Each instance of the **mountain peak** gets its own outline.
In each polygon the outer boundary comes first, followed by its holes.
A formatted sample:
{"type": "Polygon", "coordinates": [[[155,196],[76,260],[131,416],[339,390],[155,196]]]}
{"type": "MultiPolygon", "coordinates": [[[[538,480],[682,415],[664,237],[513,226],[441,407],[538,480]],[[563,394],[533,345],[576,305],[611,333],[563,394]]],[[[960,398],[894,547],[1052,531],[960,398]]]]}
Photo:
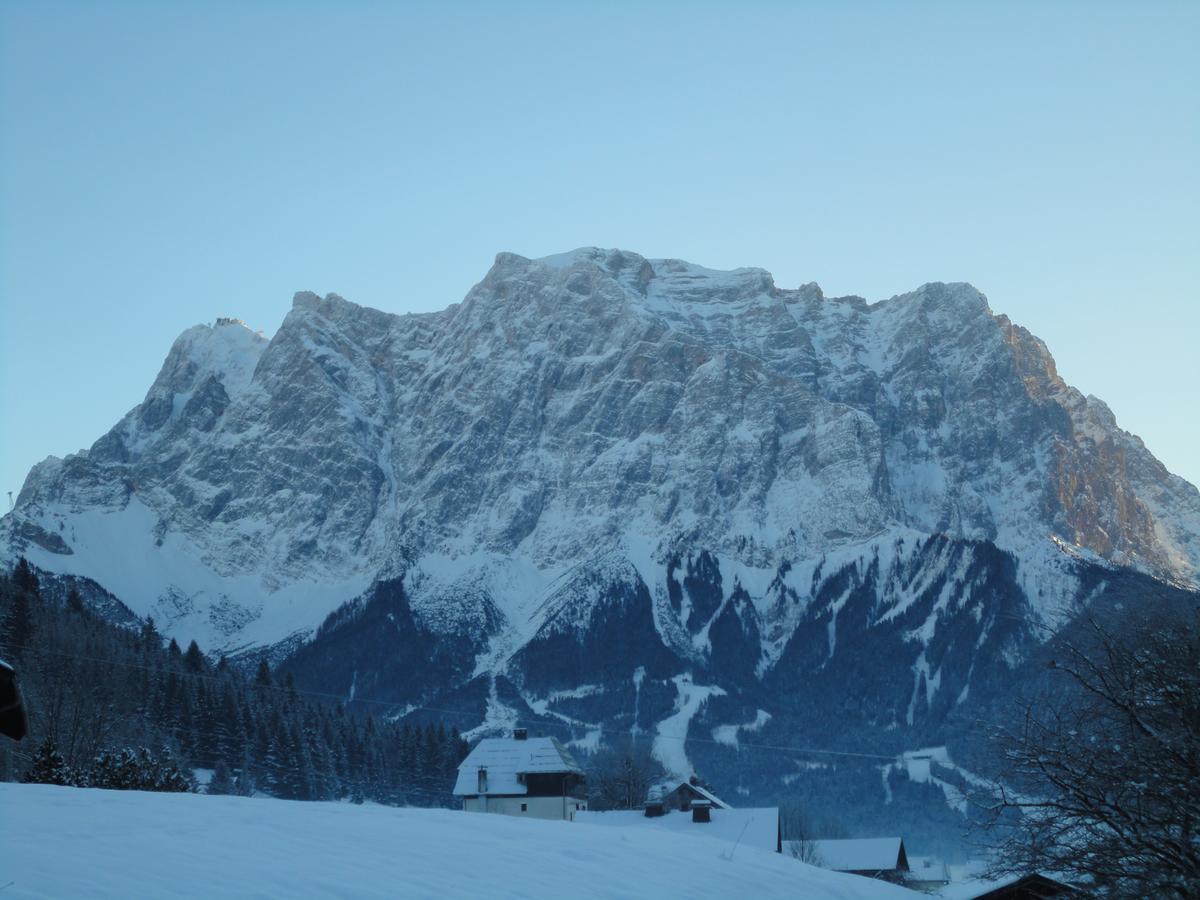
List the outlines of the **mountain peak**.
{"type": "Polygon", "coordinates": [[[253,331],[239,319],[218,318],[213,325],[201,324],[187,329],[177,338],[137,413],[141,428],[157,430],[180,415],[188,402],[210,382],[218,383],[227,397],[235,396],[249,386],[258,362],[269,342],[261,333],[253,331]]]}
{"type": "Polygon", "coordinates": [[[321,297],[317,293],[310,291],[296,291],[293,297],[293,308],[301,308],[316,309],[321,302],[321,297]]]}
{"type": "MultiPolygon", "coordinates": [[[[505,252],[462,304],[424,317],[399,317],[329,295],[302,292],[271,342],[232,321],[189,329],[176,342],[146,400],[87,454],[43,472],[12,513],[14,519],[69,536],[75,566],[108,565],[106,537],[86,532],[91,510],[127,517],[131,545],[158,530],[186,543],[196,567],[131,583],[128,601],[159,618],[171,596],[229,597],[229,606],[264,617],[254,633],[230,626],[246,640],[274,640],[328,612],[320,597],[344,597],[419,563],[460,576],[469,559],[498,559],[524,573],[520,596],[537,597],[539,584],[614,546],[637,546],[647,566],[680,548],[702,547],[756,573],[804,563],[901,529],[993,542],[1021,554],[1053,534],[1113,561],[1192,580],[1200,570],[1200,503],[1195,490],[1169,479],[1147,450],[1055,377],[1044,346],[987,311],[984,296],[965,283],[931,283],[876,305],[823,296],[815,284],[781,292],[763,268],[724,270],[590,246],[539,260],[505,252]],[[297,606],[261,601],[285,590],[297,606]]],[[[44,553],[33,562],[53,568],[61,561],[44,553]]]]}

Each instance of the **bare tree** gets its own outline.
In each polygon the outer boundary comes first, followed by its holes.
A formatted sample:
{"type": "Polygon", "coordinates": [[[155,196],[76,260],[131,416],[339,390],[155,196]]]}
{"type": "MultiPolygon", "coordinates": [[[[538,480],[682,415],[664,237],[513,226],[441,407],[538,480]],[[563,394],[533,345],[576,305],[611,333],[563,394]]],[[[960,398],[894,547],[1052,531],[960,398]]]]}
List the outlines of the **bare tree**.
{"type": "Polygon", "coordinates": [[[588,783],[592,792],[589,802],[591,808],[599,810],[640,809],[645,802],[650,788],[665,775],[663,768],[652,756],[647,746],[633,742],[627,742],[613,748],[600,751],[591,758],[588,767],[588,783]]]}
{"type": "Polygon", "coordinates": [[[850,836],[844,824],[836,820],[815,818],[806,806],[797,801],[785,801],[780,808],[780,825],[786,853],[803,862],[818,866],[825,865],[818,848],[820,840],[844,839],[850,836]]]}
{"type": "Polygon", "coordinates": [[[988,823],[1000,837],[992,868],[995,875],[1053,871],[1084,884],[1099,896],[1200,897],[1200,619],[1194,609],[1177,614],[1150,627],[1128,630],[1119,637],[1090,620],[1083,639],[1064,644],[1050,665],[1052,698],[1026,705],[1017,724],[993,730],[1005,763],[995,794],[982,801],[990,814],[988,823]]]}
{"type": "MultiPolygon", "coordinates": [[[[816,866],[824,865],[817,848],[818,831],[806,810],[797,804],[792,803],[783,805],[780,811],[782,835],[785,845],[785,851],[799,861],[816,866]]],[[[834,837],[831,833],[823,837],[834,837]]]]}

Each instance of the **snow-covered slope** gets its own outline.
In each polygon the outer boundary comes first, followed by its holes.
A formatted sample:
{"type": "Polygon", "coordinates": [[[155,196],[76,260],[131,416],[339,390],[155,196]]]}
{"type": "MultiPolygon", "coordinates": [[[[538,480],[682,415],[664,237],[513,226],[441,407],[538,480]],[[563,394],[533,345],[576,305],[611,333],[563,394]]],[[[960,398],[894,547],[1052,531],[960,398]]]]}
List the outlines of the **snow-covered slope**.
{"type": "Polygon", "coordinates": [[[816,900],[901,900],[912,892],[882,882],[818,869],[782,855],[704,837],[679,835],[656,829],[627,829],[449,811],[70,788],[42,785],[0,784],[0,867],[5,895],[12,898],[247,897],[517,897],[526,898],[670,896],[709,897],[804,897],[816,900]]]}
{"type": "MultiPolygon", "coordinates": [[[[88,451],[36,466],[3,526],[3,546],[52,571],[88,575],[170,632],[216,650],[269,643],[312,630],[328,612],[381,578],[404,576],[417,618],[435,632],[482,628],[499,633],[495,654],[517,649],[542,627],[561,585],[580,582],[581,568],[634,567],[654,600],[656,620],[667,642],[702,651],[709,637],[688,618],[666,615],[667,566],[673,557],[706,551],[719,558],[728,590],[740,583],[761,611],[780,566],[809,571],[823,558],[868,558],[914,532],[992,541],[1038,571],[1062,547],[1192,584],[1200,570],[1200,493],[1162,467],[1136,437],[1119,430],[1104,404],[1065,385],[1041,341],[989,310],[984,296],[966,284],[932,284],[872,306],[858,298],[825,298],[814,284],[783,291],[759,268],[717,272],[675,260],[649,260],[628,252],[584,249],[537,261],[505,253],[462,303],[435,314],[394,316],[329,296],[302,294],[270,342],[232,321],[189,329],[176,343],[145,400],[88,451]]],[[[786,638],[789,611],[779,610],[765,662],[786,638]]],[[[1048,578],[1055,596],[1073,591],[1048,578]]]]}

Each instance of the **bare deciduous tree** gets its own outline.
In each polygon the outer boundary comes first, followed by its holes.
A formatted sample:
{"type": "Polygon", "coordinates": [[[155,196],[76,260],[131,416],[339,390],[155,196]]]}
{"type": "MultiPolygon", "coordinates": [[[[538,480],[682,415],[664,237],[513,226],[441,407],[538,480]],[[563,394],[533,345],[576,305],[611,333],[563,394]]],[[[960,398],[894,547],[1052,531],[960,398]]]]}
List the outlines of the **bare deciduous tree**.
{"type": "Polygon", "coordinates": [[[1065,644],[1050,664],[1054,695],[1026,706],[1018,724],[993,731],[1005,763],[997,793],[982,801],[990,813],[989,825],[1003,836],[994,859],[993,874],[1021,874],[1033,871],[1060,873],[1101,896],[1200,896],[1200,621],[1195,610],[1186,610],[1166,621],[1117,636],[1092,620],[1083,639],[1065,644]]]}
{"type": "MultiPolygon", "coordinates": [[[[795,804],[785,804],[780,811],[782,835],[786,845],[786,852],[799,861],[816,866],[821,866],[823,862],[818,851],[816,842],[818,835],[811,818],[803,808],[795,804]]],[[[834,835],[820,835],[826,837],[831,837],[834,835]]]]}
{"type": "Polygon", "coordinates": [[[651,755],[647,745],[628,742],[614,748],[600,751],[589,761],[588,781],[592,794],[589,800],[589,806],[594,809],[639,809],[645,803],[649,789],[665,775],[663,768],[651,755]]]}

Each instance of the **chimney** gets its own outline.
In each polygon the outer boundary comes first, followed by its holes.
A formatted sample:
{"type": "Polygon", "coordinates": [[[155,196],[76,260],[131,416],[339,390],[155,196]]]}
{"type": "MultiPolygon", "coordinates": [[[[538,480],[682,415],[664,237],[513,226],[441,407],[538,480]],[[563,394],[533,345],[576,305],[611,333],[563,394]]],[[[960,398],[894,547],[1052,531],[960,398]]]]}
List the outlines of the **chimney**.
{"type": "Polygon", "coordinates": [[[691,806],[693,823],[707,823],[711,822],[711,803],[706,800],[697,800],[692,802],[691,806]]]}
{"type": "Polygon", "coordinates": [[[513,739],[520,741],[527,740],[527,729],[523,728],[514,728],[513,733],[513,739]]]}

